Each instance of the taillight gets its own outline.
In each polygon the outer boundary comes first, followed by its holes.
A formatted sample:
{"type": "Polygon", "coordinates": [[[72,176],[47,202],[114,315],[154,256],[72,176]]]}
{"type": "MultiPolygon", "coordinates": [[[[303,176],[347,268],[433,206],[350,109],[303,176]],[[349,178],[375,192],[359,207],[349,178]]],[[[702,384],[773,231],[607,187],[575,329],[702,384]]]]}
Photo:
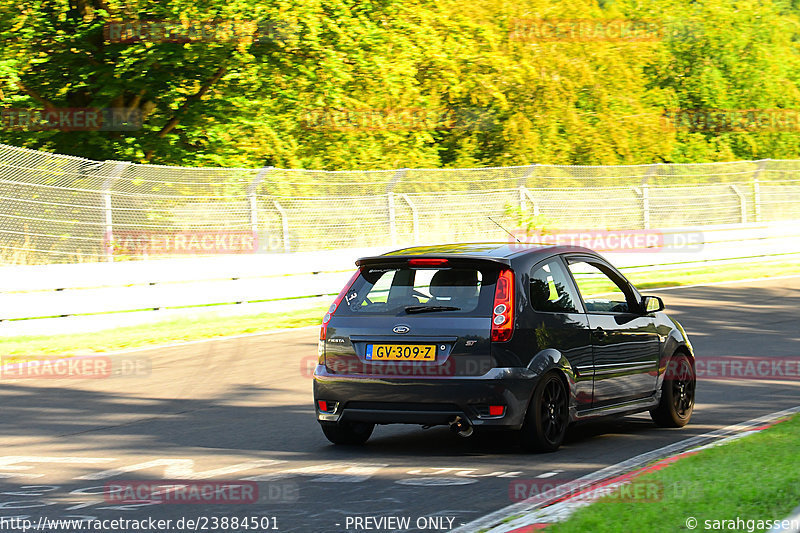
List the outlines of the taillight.
{"type": "Polygon", "coordinates": [[[514,326],[514,276],[513,271],[507,269],[501,271],[498,276],[495,291],[492,318],[491,340],[495,342],[504,342],[510,340],[513,334],[514,326]]]}
{"type": "Polygon", "coordinates": [[[442,266],[447,265],[449,261],[447,259],[435,258],[413,258],[409,260],[409,265],[413,267],[414,266],[430,267],[433,266],[442,266]]]}
{"type": "Polygon", "coordinates": [[[324,315],[320,331],[320,341],[326,340],[327,336],[327,327],[338,306],[352,286],[360,274],[360,270],[357,270],[343,288],[337,296],[326,314],[324,315]]]}
{"type": "Polygon", "coordinates": [[[488,409],[489,415],[490,416],[501,416],[504,414],[505,408],[504,406],[500,405],[490,405],[488,409]]]}

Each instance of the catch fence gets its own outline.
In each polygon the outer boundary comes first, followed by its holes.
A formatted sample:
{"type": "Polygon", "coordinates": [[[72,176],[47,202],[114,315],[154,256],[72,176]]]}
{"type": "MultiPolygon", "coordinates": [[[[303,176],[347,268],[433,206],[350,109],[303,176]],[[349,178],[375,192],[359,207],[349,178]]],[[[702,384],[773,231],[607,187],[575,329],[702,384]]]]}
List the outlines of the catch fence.
{"type": "MultiPolygon", "coordinates": [[[[800,219],[800,160],[768,160],[697,164],[662,164],[619,166],[530,165],[511,167],[456,169],[407,169],[376,171],[320,171],[271,168],[194,168],[91,160],[0,145],[0,262],[7,264],[50,264],[156,258],[182,251],[120,247],[120,241],[144,236],[209,235],[241,232],[256,236],[253,252],[286,252],[510,239],[497,224],[513,230],[532,223],[549,228],[586,229],[653,229],[800,219]]],[[[210,250],[183,248],[184,253],[203,254],[210,250]]]]}

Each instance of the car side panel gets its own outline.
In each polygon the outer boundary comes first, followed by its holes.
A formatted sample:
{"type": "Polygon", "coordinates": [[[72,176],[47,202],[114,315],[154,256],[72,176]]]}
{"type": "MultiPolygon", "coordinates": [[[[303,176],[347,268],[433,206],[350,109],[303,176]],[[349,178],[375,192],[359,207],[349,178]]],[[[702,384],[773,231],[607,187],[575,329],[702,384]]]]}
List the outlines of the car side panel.
{"type": "Polygon", "coordinates": [[[514,265],[518,287],[517,307],[519,311],[514,336],[512,350],[519,355],[520,363],[538,373],[542,370],[534,368],[535,357],[545,351],[555,351],[563,356],[574,374],[574,386],[573,395],[577,409],[587,408],[591,406],[593,394],[593,373],[592,346],[587,316],[583,313],[564,313],[538,312],[533,309],[530,303],[527,288],[530,281],[529,272],[534,263],[514,265]]]}
{"type": "Polygon", "coordinates": [[[660,346],[654,318],[629,313],[611,314],[599,314],[589,313],[588,318],[593,337],[595,371],[593,407],[596,407],[649,396],[655,391],[656,375],[659,363],[660,346]],[[602,331],[602,336],[597,335],[602,331]]]}

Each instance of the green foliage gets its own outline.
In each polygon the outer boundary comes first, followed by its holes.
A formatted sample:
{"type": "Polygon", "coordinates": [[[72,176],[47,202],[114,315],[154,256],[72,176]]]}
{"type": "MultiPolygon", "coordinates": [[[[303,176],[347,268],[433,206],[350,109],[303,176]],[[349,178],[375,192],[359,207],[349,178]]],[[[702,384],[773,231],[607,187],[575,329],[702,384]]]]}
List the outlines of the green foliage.
{"type": "Polygon", "coordinates": [[[523,165],[537,163],[596,165],[800,157],[797,131],[684,131],[665,127],[664,111],[679,109],[799,109],[800,83],[798,7],[782,0],[713,0],[703,3],[673,0],[653,4],[626,0],[579,0],[571,4],[545,0],[500,1],[298,0],[222,0],[157,2],[150,0],[35,0],[21,4],[0,0],[0,93],[4,108],[122,108],[144,119],[136,131],[0,131],[0,142],[99,159],[120,159],[195,166],[275,166],[289,168],[348,169],[523,165]],[[521,20],[652,20],[664,29],[659,39],[628,42],[608,40],[545,41],[514,37],[521,20]],[[226,21],[248,29],[236,39],[209,39],[193,42],[112,42],[103,32],[114,21],[226,21]]]}
{"type": "Polygon", "coordinates": [[[505,207],[505,215],[516,223],[516,229],[521,229],[525,230],[526,235],[547,235],[554,227],[554,221],[542,214],[535,214],[528,210],[508,203],[505,207]]]}

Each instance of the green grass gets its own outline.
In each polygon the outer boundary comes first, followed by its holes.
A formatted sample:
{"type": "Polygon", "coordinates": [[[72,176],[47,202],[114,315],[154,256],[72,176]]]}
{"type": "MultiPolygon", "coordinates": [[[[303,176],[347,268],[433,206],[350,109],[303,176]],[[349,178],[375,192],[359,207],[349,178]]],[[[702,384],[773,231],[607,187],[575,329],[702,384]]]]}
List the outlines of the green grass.
{"type": "Polygon", "coordinates": [[[216,337],[306,326],[319,324],[328,306],[319,307],[282,313],[265,313],[254,315],[215,317],[181,318],[151,324],[123,327],[95,332],[46,336],[21,336],[0,340],[0,356],[4,357],[16,355],[57,355],[104,352],[177,342],[212,338],[216,337]]]}
{"type": "MultiPolygon", "coordinates": [[[[281,313],[273,313],[243,316],[182,318],[147,325],[124,327],[97,332],[60,335],[24,336],[0,339],[0,355],[33,355],[93,353],[156,345],[179,341],[197,340],[222,336],[249,333],[319,324],[327,307],[316,307],[312,309],[281,313]]],[[[623,270],[628,278],[641,289],[676,286],[763,277],[773,277],[800,273],[800,259],[792,261],[783,261],[729,264],[710,267],[686,267],[652,270],[623,270]]]]}
{"type": "MultiPolygon", "coordinates": [[[[687,518],[694,517],[698,522],[695,531],[704,531],[704,520],[773,520],[786,518],[800,502],[800,447],[800,415],[757,434],[683,458],[664,469],[641,476],[634,482],[663,487],[662,496],[653,502],[622,501],[613,494],[579,510],[565,522],[548,527],[547,532],[563,533],[591,531],[595,533],[629,531],[666,532],[691,530],[686,525],[687,518]]],[[[730,531],[765,530],[754,523],[752,528],[726,529],[730,531]]]]}
{"type": "Polygon", "coordinates": [[[770,261],[766,259],[762,262],[735,263],[706,267],[699,267],[691,266],[666,269],[633,271],[629,269],[621,269],[626,277],[638,288],[642,291],[646,289],[739,280],[744,279],[775,277],[800,274],[800,257],[792,261],[770,261]]]}

